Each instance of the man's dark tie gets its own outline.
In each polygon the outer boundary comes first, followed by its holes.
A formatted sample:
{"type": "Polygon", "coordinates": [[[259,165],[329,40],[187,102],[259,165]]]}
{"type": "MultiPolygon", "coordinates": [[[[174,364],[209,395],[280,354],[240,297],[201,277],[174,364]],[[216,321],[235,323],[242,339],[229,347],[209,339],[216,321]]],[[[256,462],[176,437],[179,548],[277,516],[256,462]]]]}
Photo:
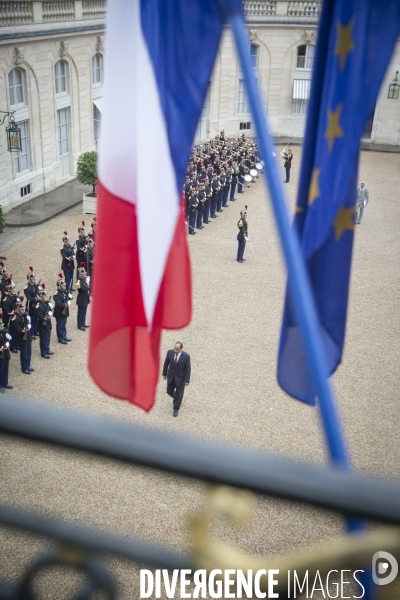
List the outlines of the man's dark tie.
{"type": "Polygon", "coordinates": [[[174,361],[175,366],[178,360],[178,356],[179,355],[175,354],[174,361]]]}

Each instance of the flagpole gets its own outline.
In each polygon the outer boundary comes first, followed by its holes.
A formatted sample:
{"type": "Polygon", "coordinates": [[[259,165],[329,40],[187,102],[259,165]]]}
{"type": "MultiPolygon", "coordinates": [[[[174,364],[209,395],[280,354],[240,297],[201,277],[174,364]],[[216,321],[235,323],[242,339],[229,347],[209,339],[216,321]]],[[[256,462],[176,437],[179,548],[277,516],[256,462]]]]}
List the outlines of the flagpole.
{"type": "Polygon", "coordinates": [[[291,225],[283,189],[273,156],[273,146],[268,131],[267,123],[255,77],[248,47],[249,43],[246,33],[245,22],[242,14],[232,14],[229,20],[232,28],[250,102],[253,117],[264,163],[274,212],[288,269],[288,282],[294,309],[303,340],[305,351],[319,401],[319,406],[326,438],[331,458],[336,465],[349,468],[349,461],[338,413],[328,379],[329,373],[325,350],[320,332],[317,314],[308,276],[302,256],[297,233],[291,225]]]}

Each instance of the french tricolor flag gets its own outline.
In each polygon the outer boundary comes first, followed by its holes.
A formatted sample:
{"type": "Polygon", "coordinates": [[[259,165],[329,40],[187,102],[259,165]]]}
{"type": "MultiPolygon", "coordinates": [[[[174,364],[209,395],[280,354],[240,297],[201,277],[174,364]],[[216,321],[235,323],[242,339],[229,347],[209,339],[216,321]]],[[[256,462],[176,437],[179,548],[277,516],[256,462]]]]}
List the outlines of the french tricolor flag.
{"type": "Polygon", "coordinates": [[[129,401],[148,411],[153,407],[159,372],[159,347],[162,328],[177,329],[187,325],[191,317],[191,274],[181,194],[186,167],[210,77],[226,14],[223,2],[212,0],[111,0],[107,7],[104,82],[104,110],[102,119],[98,169],[98,205],[96,239],[96,276],[94,280],[92,319],[90,332],[89,369],[96,384],[109,395],[129,401]]]}

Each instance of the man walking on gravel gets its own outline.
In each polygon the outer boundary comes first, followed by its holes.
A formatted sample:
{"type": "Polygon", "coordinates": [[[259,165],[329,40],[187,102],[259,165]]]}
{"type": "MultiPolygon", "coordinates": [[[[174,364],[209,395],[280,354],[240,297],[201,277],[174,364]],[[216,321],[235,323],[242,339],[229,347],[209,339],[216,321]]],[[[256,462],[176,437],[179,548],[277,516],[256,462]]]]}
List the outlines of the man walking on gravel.
{"type": "Polygon", "coordinates": [[[164,380],[167,380],[167,394],[173,398],[173,416],[177,417],[183,398],[185,387],[190,384],[191,366],[190,355],[182,350],[183,346],[182,342],[176,342],[173,349],[167,351],[162,373],[164,380]]]}

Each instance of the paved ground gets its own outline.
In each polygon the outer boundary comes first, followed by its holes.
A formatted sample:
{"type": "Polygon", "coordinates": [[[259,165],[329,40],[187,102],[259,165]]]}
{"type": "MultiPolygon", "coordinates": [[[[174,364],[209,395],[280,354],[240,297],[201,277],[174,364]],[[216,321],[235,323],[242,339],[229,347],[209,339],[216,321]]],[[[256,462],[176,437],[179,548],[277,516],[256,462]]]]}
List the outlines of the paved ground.
{"type": "Polygon", "coordinates": [[[44,223],[62,213],[82,202],[83,193],[87,193],[92,188],[82,184],[76,179],[75,179],[49,192],[21,204],[9,212],[5,215],[6,223],[8,228],[17,228],[28,227],[44,223]]]}
{"type": "MultiPolygon", "coordinates": [[[[193,376],[178,419],[173,419],[170,399],[165,395],[164,382],[160,381],[155,409],[148,415],[127,404],[104,396],[93,384],[86,371],[87,334],[76,330],[74,308],[68,329],[74,341],[66,347],[53,343],[54,356],[50,362],[40,358],[36,341],[33,363],[36,372],[28,377],[21,374],[14,356],[10,376],[16,392],[42,402],[109,418],[262,450],[315,463],[326,463],[326,453],[317,411],[286,396],[275,381],[276,358],[285,283],[285,270],[262,180],[199,234],[190,238],[194,285],[194,315],[191,325],[179,334],[165,332],[162,343],[162,355],[178,336],[192,356],[193,376]],[[241,202],[248,205],[249,232],[255,241],[254,256],[247,247],[245,264],[235,262],[237,222],[241,202]]],[[[398,310],[400,295],[400,202],[394,191],[400,186],[400,155],[363,152],[359,177],[367,182],[371,200],[356,231],[346,345],[343,362],[333,381],[349,449],[356,469],[391,478],[400,478],[399,411],[399,368],[400,346],[398,310]]],[[[206,487],[201,484],[124,466],[4,438],[0,442],[0,501],[127,535],[155,541],[178,550],[189,546],[185,525],[188,517],[202,504],[206,487]]],[[[239,532],[223,521],[217,521],[214,533],[251,554],[276,556],[315,541],[325,540],[343,532],[340,516],[287,502],[257,498],[254,517],[247,529],[239,532]]],[[[16,281],[23,280],[31,263],[51,290],[55,290],[55,276],[60,266],[59,252],[63,229],[75,233],[82,216],[73,210],[6,252],[16,281]]],[[[15,581],[33,553],[46,545],[39,539],[0,529],[0,577],[15,581]]],[[[138,573],[124,561],[111,561],[126,600],[138,597],[138,573]]],[[[46,598],[67,598],[71,577],[44,575],[39,583],[46,598]]],[[[300,150],[296,148],[291,182],[287,187],[289,207],[294,205],[300,150]]]]}

